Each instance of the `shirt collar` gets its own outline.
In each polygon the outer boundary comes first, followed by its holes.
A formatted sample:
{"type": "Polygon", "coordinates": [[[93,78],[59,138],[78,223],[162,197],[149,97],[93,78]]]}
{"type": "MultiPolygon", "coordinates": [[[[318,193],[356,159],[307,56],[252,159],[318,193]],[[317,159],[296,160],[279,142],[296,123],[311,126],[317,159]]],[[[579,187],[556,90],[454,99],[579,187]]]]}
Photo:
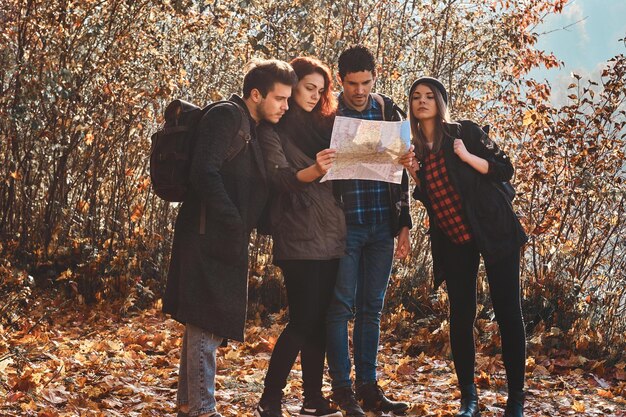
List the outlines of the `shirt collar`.
{"type": "Polygon", "coordinates": [[[338,99],[338,104],[341,112],[349,111],[356,112],[365,112],[374,109],[378,110],[380,107],[379,103],[374,99],[371,94],[369,94],[367,106],[363,110],[359,111],[352,108],[347,105],[343,99],[343,92],[340,92],[338,99]]]}

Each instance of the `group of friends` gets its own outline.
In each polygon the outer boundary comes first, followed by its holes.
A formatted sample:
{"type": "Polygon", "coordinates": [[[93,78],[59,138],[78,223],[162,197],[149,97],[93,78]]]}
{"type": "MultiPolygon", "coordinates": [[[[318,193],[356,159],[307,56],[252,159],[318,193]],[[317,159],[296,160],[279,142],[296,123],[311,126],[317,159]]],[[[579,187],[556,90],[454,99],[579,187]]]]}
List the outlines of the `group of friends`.
{"type": "Polygon", "coordinates": [[[404,166],[401,184],[357,179],[320,182],[320,178],[332,167],[337,151],[329,148],[334,118],[340,116],[369,120],[400,121],[404,113],[389,97],[372,92],[377,76],[374,54],[361,44],[345,49],[338,59],[338,82],[343,91],[334,93],[330,68],[313,57],[297,57],[289,63],[277,60],[254,60],[246,66],[242,95],[232,95],[228,105],[217,105],[200,120],[190,173],[191,189],[178,212],[163,310],[185,326],[181,351],[177,400],[179,417],[219,417],[215,397],[216,351],[227,339],[243,341],[246,315],[249,237],[265,209],[273,238],[273,262],[282,270],[289,308],[289,321],[276,342],[266,374],[263,393],[253,414],[258,417],[282,417],[282,398],[287,379],[299,353],[301,358],[303,402],[299,417],[363,417],[367,411],[388,415],[406,415],[410,404],[393,400],[376,381],[381,312],[394,258],[405,258],[410,251],[409,176],[414,184],[412,197],[422,202],[428,212],[435,286],[445,281],[450,304],[450,343],[462,401],[457,417],[475,417],[481,415],[474,378],[475,360],[474,327],[479,260],[483,257],[495,314],[500,331],[509,392],[504,417],[523,417],[525,354],[525,332],[520,302],[520,251],[527,238],[500,184],[513,176],[513,167],[507,155],[472,121],[450,121],[447,90],[439,80],[429,77],[417,78],[408,91],[408,111],[412,140],[410,150],[397,161],[404,166]],[[321,393],[326,360],[332,386],[330,400],[321,393]],[[242,122],[250,125],[250,137],[236,135],[242,122]],[[351,357],[348,322],[354,320],[351,357]],[[231,158],[233,148],[243,149],[231,158]]]}

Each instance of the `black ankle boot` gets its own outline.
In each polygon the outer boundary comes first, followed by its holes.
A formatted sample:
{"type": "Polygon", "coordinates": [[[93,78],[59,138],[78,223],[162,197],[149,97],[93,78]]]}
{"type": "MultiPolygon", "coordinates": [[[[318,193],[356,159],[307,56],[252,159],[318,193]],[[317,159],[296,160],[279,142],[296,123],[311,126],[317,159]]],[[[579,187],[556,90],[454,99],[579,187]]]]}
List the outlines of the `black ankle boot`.
{"type": "Polygon", "coordinates": [[[460,386],[461,394],[461,406],[458,414],[456,414],[456,417],[480,417],[480,410],[478,404],[478,397],[476,388],[475,384],[466,385],[460,386]]]}
{"type": "Polygon", "coordinates": [[[521,391],[513,391],[509,393],[505,410],[503,417],[523,417],[523,411],[525,396],[524,392],[520,390],[521,391]]]}

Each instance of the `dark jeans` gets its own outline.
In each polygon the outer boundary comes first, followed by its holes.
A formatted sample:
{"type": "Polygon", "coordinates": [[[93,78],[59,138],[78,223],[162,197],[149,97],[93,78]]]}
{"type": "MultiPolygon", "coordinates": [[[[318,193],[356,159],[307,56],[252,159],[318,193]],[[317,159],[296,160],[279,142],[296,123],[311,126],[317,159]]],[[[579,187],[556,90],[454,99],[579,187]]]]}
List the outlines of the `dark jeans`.
{"type": "Polygon", "coordinates": [[[265,388],[260,402],[280,401],[289,374],[298,354],[301,353],[304,397],[308,399],[321,396],[322,381],[326,348],[325,326],[327,309],[333,292],[339,263],[338,259],[330,260],[300,260],[278,261],[277,265],[282,269],[287,292],[289,311],[289,322],[278,339],[273,351],[265,381],[265,388]]]}
{"type": "MultiPolygon", "coordinates": [[[[455,368],[460,386],[474,383],[475,354],[474,335],[473,331],[477,305],[476,288],[480,255],[475,243],[471,242],[463,245],[457,245],[446,240],[444,260],[450,308],[450,340],[455,368]]],[[[503,357],[507,378],[509,391],[522,390],[524,385],[525,361],[525,329],[522,316],[519,278],[520,270],[520,251],[515,251],[510,256],[485,266],[494,311],[501,335],[503,357]]]]}

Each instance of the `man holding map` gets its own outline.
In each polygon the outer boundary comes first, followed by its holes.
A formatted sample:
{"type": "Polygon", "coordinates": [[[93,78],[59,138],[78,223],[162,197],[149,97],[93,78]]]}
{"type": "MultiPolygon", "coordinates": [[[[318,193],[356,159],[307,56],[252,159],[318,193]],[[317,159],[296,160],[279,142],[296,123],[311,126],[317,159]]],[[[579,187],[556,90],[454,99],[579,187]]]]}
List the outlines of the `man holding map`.
{"type": "MultiPolygon", "coordinates": [[[[396,172],[382,172],[373,163],[370,168],[358,172],[357,178],[379,178],[383,180],[365,179],[335,180],[333,185],[343,205],[348,229],[346,255],[341,259],[333,299],[328,311],[327,330],[327,355],[333,391],[332,400],[350,417],[363,417],[366,411],[405,414],[409,404],[388,400],[378,384],[376,372],[380,327],[380,318],[394,255],[394,237],[398,236],[395,257],[404,258],[409,252],[409,230],[412,226],[409,210],[408,175],[399,165],[396,172]],[[354,392],[350,376],[351,366],[348,339],[348,320],[355,318],[353,336],[354,358],[356,377],[354,392]],[[361,400],[362,408],[357,401],[361,400]]],[[[381,158],[379,166],[393,167],[393,163],[384,163],[385,159],[395,162],[406,162],[412,156],[406,140],[399,146],[400,139],[389,141],[392,124],[380,123],[361,126],[358,120],[351,124],[341,118],[380,121],[401,121],[401,111],[389,98],[371,92],[376,77],[375,60],[371,52],[361,44],[346,49],[339,58],[339,81],[343,88],[339,98],[337,115],[341,131],[333,132],[333,136],[350,136],[351,131],[362,129],[347,150],[355,154],[367,151],[368,147],[380,148],[376,158],[381,158]]],[[[340,166],[341,155],[338,151],[336,163],[340,166]]],[[[400,124],[393,124],[400,132],[400,124]]]]}

